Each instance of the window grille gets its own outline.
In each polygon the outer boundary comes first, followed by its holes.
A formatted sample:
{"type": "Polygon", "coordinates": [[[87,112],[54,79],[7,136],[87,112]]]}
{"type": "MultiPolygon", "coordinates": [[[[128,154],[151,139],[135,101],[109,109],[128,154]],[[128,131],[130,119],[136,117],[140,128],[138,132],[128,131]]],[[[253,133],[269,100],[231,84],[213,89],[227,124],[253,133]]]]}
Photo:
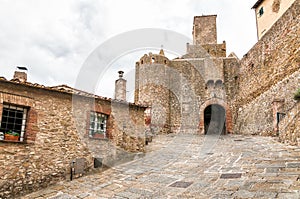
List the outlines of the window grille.
{"type": "Polygon", "coordinates": [[[102,134],[104,138],[106,134],[106,125],[108,116],[104,114],[95,112],[91,112],[90,115],[90,121],[89,136],[91,137],[95,137],[97,133],[98,134],[102,134]]]}
{"type": "Polygon", "coordinates": [[[27,111],[28,111],[27,108],[19,106],[11,105],[7,104],[3,104],[3,108],[2,115],[0,131],[1,132],[5,133],[3,134],[10,132],[19,134],[19,141],[23,141],[26,127],[27,111]]]}

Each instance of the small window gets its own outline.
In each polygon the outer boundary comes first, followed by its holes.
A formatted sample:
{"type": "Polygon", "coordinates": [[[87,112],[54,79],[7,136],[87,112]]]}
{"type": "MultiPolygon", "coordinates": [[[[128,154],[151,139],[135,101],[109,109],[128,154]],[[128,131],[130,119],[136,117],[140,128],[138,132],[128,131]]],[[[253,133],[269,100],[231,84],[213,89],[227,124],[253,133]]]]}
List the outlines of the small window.
{"type": "Polygon", "coordinates": [[[151,63],[154,63],[155,62],[155,58],[153,56],[151,59],[151,63]]]}
{"type": "Polygon", "coordinates": [[[221,80],[217,80],[215,83],[215,87],[218,88],[223,88],[223,81],[221,80]]]}
{"type": "Polygon", "coordinates": [[[209,88],[213,88],[214,86],[214,81],[212,80],[208,80],[207,84],[206,82],[206,87],[209,88]]]}
{"type": "Polygon", "coordinates": [[[259,16],[260,18],[264,13],[264,8],[262,6],[259,10],[259,14],[258,12],[259,16]]]}
{"type": "Polygon", "coordinates": [[[28,109],[24,107],[12,105],[4,104],[3,107],[1,123],[0,132],[4,133],[4,140],[9,141],[18,141],[22,142],[24,139],[26,123],[28,109]]]}
{"type": "Polygon", "coordinates": [[[107,120],[108,116],[104,114],[95,112],[91,112],[90,115],[90,122],[89,133],[89,137],[94,138],[105,138],[106,136],[106,128],[107,120]]]}

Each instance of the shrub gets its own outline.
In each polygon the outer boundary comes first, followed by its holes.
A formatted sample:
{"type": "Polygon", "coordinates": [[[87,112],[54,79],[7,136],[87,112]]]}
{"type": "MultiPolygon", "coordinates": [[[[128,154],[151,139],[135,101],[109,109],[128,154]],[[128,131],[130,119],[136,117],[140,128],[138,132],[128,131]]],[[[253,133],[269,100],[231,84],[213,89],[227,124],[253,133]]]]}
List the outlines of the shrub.
{"type": "Polygon", "coordinates": [[[294,99],[296,100],[300,100],[300,87],[294,95],[294,99]]]}

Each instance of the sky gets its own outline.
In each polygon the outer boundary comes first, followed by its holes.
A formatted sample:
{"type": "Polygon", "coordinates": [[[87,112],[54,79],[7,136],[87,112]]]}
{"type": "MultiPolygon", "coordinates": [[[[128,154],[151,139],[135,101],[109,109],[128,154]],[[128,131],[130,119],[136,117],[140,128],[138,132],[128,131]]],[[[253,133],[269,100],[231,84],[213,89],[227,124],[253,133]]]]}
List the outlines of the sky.
{"type": "MultiPolygon", "coordinates": [[[[254,10],[250,9],[257,0],[125,0],[16,0],[0,0],[0,75],[8,79],[12,79],[16,66],[24,66],[28,68],[28,81],[49,86],[65,84],[74,87],[76,83],[76,79],[84,63],[92,52],[108,40],[129,31],[145,28],[154,28],[171,30],[192,39],[193,16],[217,14],[218,43],[222,43],[225,39],[227,46],[227,54],[234,52],[241,59],[257,41],[254,10]]],[[[115,80],[118,76],[117,71],[122,69],[126,73],[134,70],[135,64],[144,54],[150,51],[155,53],[158,51],[145,48],[119,56],[111,65],[99,82],[106,85],[95,91],[100,96],[113,97],[115,80]]],[[[133,76],[128,75],[130,87],[128,90],[133,90],[133,76]]],[[[171,60],[175,55],[171,53],[166,54],[171,60]]]]}

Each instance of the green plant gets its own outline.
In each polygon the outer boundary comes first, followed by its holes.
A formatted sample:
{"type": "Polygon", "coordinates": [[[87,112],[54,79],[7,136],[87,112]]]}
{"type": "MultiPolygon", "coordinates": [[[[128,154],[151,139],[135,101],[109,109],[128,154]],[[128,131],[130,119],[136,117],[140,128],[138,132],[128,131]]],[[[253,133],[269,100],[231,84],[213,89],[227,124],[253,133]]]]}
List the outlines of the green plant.
{"type": "Polygon", "coordinates": [[[4,134],[7,134],[15,136],[20,136],[20,134],[16,132],[14,132],[10,130],[4,134]]]}
{"type": "Polygon", "coordinates": [[[300,100],[300,87],[294,95],[294,99],[296,100],[300,100]]]}

